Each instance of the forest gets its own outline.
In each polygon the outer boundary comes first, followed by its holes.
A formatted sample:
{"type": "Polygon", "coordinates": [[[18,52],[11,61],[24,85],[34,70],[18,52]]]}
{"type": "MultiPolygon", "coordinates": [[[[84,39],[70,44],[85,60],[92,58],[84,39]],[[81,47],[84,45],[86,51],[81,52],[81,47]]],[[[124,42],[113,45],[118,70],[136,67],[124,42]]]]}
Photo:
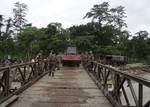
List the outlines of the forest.
{"type": "Polygon", "coordinates": [[[108,54],[119,55],[127,56],[131,62],[143,62],[150,63],[150,42],[149,33],[143,29],[134,34],[132,34],[127,30],[126,17],[125,7],[121,6],[111,8],[108,2],[104,2],[100,4],[95,4],[87,13],[83,14],[83,20],[88,17],[91,21],[86,24],[76,25],[72,26],[68,28],[63,28],[60,22],[50,22],[47,27],[39,28],[35,26],[32,26],[32,23],[29,23],[26,17],[28,13],[28,7],[25,3],[16,2],[12,11],[13,17],[7,18],[6,19],[4,15],[0,15],[0,59],[4,59],[9,55],[18,59],[31,60],[29,59],[34,58],[40,51],[43,55],[47,56],[51,49],[56,53],[63,52],[68,45],[76,45],[80,53],[83,52],[92,50],[95,55],[103,56],[108,54]]]}

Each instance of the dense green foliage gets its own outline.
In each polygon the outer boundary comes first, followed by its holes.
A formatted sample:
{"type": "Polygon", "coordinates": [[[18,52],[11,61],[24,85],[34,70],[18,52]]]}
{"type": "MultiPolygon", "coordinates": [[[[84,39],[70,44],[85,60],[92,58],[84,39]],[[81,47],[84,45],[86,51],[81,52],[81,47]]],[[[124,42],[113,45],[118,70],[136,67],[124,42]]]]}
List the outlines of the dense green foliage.
{"type": "MultiPolygon", "coordinates": [[[[134,35],[132,35],[125,29],[127,26],[125,22],[126,15],[125,14],[124,7],[120,6],[111,9],[108,2],[103,2],[102,4],[98,4],[93,6],[89,12],[87,12],[84,18],[91,18],[91,22],[83,25],[79,25],[73,26],[67,29],[63,29],[60,23],[52,23],[48,24],[46,28],[40,28],[29,26],[25,26],[26,22],[16,25],[19,23],[18,14],[22,14],[22,20],[26,19],[25,18],[27,7],[25,4],[15,3],[14,14],[15,12],[14,18],[6,20],[6,30],[2,32],[2,28],[4,25],[4,20],[2,15],[0,15],[0,57],[3,57],[7,55],[10,55],[23,58],[30,59],[36,55],[40,52],[47,56],[51,49],[52,50],[57,53],[64,51],[68,45],[72,44],[77,46],[80,52],[92,50],[96,54],[100,55],[111,54],[124,55],[134,59],[138,59],[142,60],[147,59],[150,63],[150,40],[148,32],[143,30],[138,32],[134,35]],[[17,13],[19,5],[24,5],[23,13],[17,13]],[[12,30],[13,27],[15,28],[18,27],[19,31],[17,34],[13,35],[12,30]]],[[[15,29],[13,29],[13,32],[15,32],[15,29]]]]}

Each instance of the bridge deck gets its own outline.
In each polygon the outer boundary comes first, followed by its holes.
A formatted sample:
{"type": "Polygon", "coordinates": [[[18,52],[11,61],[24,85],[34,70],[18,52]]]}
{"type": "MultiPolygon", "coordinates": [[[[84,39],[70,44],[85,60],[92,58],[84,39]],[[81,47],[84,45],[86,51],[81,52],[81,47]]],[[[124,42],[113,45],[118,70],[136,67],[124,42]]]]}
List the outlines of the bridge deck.
{"type": "Polygon", "coordinates": [[[62,70],[56,72],[54,77],[50,77],[47,75],[45,76],[32,86],[19,95],[19,99],[14,103],[10,106],[13,107],[112,107],[112,106],[109,102],[104,96],[91,79],[86,72],[81,66],[80,68],[74,67],[64,67],[60,69],[62,70]]]}

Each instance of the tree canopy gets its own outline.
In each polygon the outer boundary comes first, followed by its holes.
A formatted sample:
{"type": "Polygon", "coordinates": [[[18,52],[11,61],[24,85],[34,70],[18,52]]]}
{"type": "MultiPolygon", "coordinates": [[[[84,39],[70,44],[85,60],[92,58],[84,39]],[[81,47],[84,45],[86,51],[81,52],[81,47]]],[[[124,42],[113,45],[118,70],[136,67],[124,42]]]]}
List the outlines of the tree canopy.
{"type": "Polygon", "coordinates": [[[15,56],[19,58],[30,59],[36,56],[37,52],[42,52],[46,56],[52,50],[57,53],[64,51],[68,45],[76,45],[79,50],[79,52],[83,52],[92,50],[95,54],[102,55],[110,54],[123,55],[127,56],[130,58],[145,59],[150,60],[150,42],[149,33],[143,29],[133,35],[132,36],[128,30],[126,30],[127,25],[125,22],[126,15],[125,11],[125,7],[121,6],[113,7],[111,8],[108,2],[104,2],[100,4],[96,4],[92,7],[90,11],[85,14],[84,18],[90,18],[92,22],[86,23],[88,24],[74,25],[66,29],[62,28],[61,23],[55,22],[50,22],[47,26],[43,28],[38,28],[31,25],[33,24],[28,24],[26,18],[28,7],[25,3],[16,2],[14,6],[13,11],[14,16],[6,19],[3,15],[0,15],[0,56],[1,58],[7,55],[15,56]]]}

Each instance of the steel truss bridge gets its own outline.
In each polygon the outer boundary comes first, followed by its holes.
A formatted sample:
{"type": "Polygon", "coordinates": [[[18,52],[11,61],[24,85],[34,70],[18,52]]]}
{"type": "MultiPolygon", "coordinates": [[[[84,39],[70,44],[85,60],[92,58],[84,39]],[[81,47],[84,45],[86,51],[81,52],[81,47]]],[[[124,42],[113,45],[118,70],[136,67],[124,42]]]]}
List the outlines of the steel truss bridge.
{"type": "Polygon", "coordinates": [[[93,66],[91,70],[87,67],[79,66],[81,67],[61,67],[61,70],[56,72],[54,77],[49,77],[48,74],[49,69],[47,60],[42,60],[44,61],[36,62],[24,63],[0,68],[0,107],[4,107],[8,106],[15,107],[27,107],[25,106],[32,107],[53,107],[57,106],[58,107],[61,105],[61,107],[71,107],[69,106],[78,107],[101,107],[99,106],[106,107],[150,107],[150,99],[145,99],[146,94],[145,89],[146,87],[150,91],[150,80],[145,79],[136,75],[130,74],[116,68],[96,62],[93,62],[93,66]]]}

